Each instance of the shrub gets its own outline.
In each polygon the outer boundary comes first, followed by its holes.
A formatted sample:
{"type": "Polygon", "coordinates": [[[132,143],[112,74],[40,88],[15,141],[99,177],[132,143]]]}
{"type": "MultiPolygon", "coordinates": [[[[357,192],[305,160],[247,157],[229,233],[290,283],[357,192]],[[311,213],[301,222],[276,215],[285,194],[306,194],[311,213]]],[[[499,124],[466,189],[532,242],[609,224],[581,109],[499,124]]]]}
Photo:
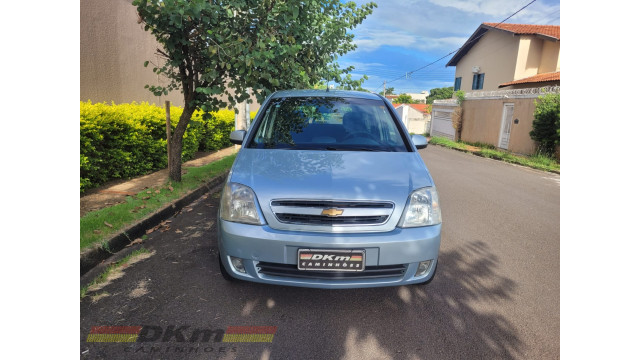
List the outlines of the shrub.
{"type": "Polygon", "coordinates": [[[203,112],[199,110],[192,115],[192,120],[197,120],[202,122],[202,134],[199,145],[200,150],[215,151],[230,146],[229,133],[235,129],[235,112],[231,110],[221,110],[216,113],[213,113],[211,118],[207,120],[202,119],[203,112]]]}
{"type": "Polygon", "coordinates": [[[80,123],[81,191],[89,187],[97,186],[111,179],[125,178],[148,172],[166,165],[166,157],[163,153],[163,149],[166,145],[166,141],[159,136],[154,136],[154,129],[152,121],[154,117],[153,110],[150,105],[144,104],[134,107],[128,104],[110,106],[103,103],[102,104],[81,103],[80,112],[80,123]]]}
{"type": "Polygon", "coordinates": [[[546,94],[538,98],[535,102],[536,108],[534,112],[533,129],[530,133],[530,137],[539,144],[539,149],[542,154],[552,155],[555,151],[555,147],[560,145],[560,94],[546,94]]]}
{"type": "MultiPolygon", "coordinates": [[[[166,114],[164,108],[146,103],[115,104],[109,105],[102,103],[93,104],[89,102],[80,102],[80,188],[81,192],[114,179],[129,178],[167,167],[166,140],[166,114]]],[[[234,118],[233,111],[225,110],[213,114],[212,119],[206,121],[202,119],[202,112],[194,115],[184,135],[182,154],[182,161],[192,160],[197,150],[217,150],[231,145],[227,137],[234,126],[234,118]]],[[[176,126],[183,109],[179,107],[171,107],[170,111],[172,127],[176,126]]]]}

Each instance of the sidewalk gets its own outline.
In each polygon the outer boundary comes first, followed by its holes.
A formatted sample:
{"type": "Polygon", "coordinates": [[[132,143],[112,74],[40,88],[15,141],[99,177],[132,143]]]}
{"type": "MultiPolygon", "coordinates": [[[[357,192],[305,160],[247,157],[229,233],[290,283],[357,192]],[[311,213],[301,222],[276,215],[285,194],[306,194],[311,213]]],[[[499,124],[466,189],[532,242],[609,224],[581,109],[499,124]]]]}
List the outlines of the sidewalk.
{"type": "MultiPolygon", "coordinates": [[[[114,181],[97,188],[89,190],[85,195],[80,198],[80,217],[84,216],[88,212],[97,210],[120,203],[125,202],[127,196],[134,195],[147,188],[159,187],[165,184],[168,179],[168,169],[164,169],[153,173],[132,179],[114,181]]],[[[236,146],[232,146],[197,158],[183,163],[183,169],[189,167],[199,167],[233,154],[237,152],[236,146]]]]}

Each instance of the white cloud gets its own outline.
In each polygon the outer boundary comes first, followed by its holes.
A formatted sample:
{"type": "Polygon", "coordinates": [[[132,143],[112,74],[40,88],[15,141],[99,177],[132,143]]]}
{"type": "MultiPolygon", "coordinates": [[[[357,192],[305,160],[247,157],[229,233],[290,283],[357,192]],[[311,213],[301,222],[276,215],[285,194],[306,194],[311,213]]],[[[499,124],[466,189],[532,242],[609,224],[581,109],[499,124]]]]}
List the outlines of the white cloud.
{"type": "Polygon", "coordinates": [[[402,31],[387,30],[379,29],[364,29],[357,34],[354,41],[358,47],[358,51],[372,51],[384,45],[406,47],[410,47],[417,42],[416,36],[402,31]]]}
{"type": "Polygon", "coordinates": [[[518,8],[513,8],[520,2],[511,0],[430,0],[431,3],[443,7],[450,7],[465,12],[477,14],[489,15],[494,17],[507,16],[520,8],[526,4],[519,5],[518,8]]]}
{"type": "Polygon", "coordinates": [[[382,46],[395,46],[407,48],[411,48],[421,50],[428,50],[444,48],[456,48],[462,45],[468,39],[464,37],[447,36],[443,37],[430,37],[417,35],[402,31],[383,29],[362,29],[356,36],[354,41],[358,47],[358,51],[373,51],[382,46]]]}
{"type": "Polygon", "coordinates": [[[348,61],[341,61],[340,64],[343,67],[353,66],[355,68],[361,71],[370,70],[374,70],[381,67],[385,67],[386,65],[381,63],[377,63],[373,62],[369,63],[364,62],[348,61]]]}
{"type": "MultiPolygon", "coordinates": [[[[474,15],[480,15],[491,18],[484,21],[489,22],[498,22],[502,20],[522,8],[530,2],[529,0],[429,0],[432,4],[447,8],[453,8],[462,12],[474,15]]],[[[520,19],[528,23],[544,14],[554,10],[559,10],[559,5],[547,5],[541,1],[531,4],[508,21],[520,19]]]]}
{"type": "Polygon", "coordinates": [[[460,37],[448,36],[450,37],[432,38],[425,38],[424,42],[417,48],[424,50],[443,48],[455,49],[463,45],[468,38],[466,37],[460,37]]]}
{"type": "MultiPolygon", "coordinates": [[[[416,0],[396,1],[378,0],[378,6],[354,32],[356,41],[361,51],[371,51],[383,45],[397,46],[424,50],[439,49],[444,51],[453,49],[460,46],[482,22],[499,22],[527,4],[529,0],[431,0],[427,2],[416,0]]],[[[538,24],[559,23],[560,7],[558,1],[551,5],[539,0],[511,18],[506,22],[519,23],[538,24]]]]}

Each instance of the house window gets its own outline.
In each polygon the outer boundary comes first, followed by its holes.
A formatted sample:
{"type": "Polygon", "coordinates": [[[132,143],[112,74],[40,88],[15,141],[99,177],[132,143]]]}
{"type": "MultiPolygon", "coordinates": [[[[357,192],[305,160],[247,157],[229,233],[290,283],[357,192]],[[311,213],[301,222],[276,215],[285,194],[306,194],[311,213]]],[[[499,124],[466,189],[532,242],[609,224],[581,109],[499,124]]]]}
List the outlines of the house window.
{"type": "Polygon", "coordinates": [[[484,76],[485,74],[483,73],[481,74],[474,74],[473,79],[472,86],[472,90],[478,90],[483,89],[484,76]]]}
{"type": "Polygon", "coordinates": [[[457,77],[456,79],[455,77],[454,90],[455,91],[460,90],[461,86],[461,79],[462,79],[461,77],[457,77]]]}

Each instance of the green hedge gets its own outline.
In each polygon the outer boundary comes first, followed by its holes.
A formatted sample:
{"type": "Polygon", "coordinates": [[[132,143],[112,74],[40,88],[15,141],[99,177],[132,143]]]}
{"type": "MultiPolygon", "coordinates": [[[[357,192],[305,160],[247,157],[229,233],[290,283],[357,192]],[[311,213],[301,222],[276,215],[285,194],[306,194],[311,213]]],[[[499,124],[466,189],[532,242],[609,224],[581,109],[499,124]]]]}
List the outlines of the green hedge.
{"type": "MultiPolygon", "coordinates": [[[[165,109],[148,103],[112,104],[101,103],[93,104],[89,102],[80,102],[80,191],[101,185],[109,180],[134,177],[167,167],[166,140],[166,116],[165,109]]],[[[195,112],[183,139],[182,161],[191,160],[197,151],[214,151],[230,146],[229,134],[234,128],[234,112],[230,110],[222,110],[212,114],[212,118],[206,121],[202,119],[202,111],[195,112]]],[[[179,107],[171,107],[171,121],[174,129],[183,110],[179,107]]]]}
{"type": "Polygon", "coordinates": [[[556,147],[560,145],[560,94],[555,94],[549,93],[538,97],[535,101],[536,107],[534,113],[534,118],[532,126],[533,130],[530,133],[530,138],[539,143],[539,149],[542,154],[552,156],[556,151],[556,147]]]}

